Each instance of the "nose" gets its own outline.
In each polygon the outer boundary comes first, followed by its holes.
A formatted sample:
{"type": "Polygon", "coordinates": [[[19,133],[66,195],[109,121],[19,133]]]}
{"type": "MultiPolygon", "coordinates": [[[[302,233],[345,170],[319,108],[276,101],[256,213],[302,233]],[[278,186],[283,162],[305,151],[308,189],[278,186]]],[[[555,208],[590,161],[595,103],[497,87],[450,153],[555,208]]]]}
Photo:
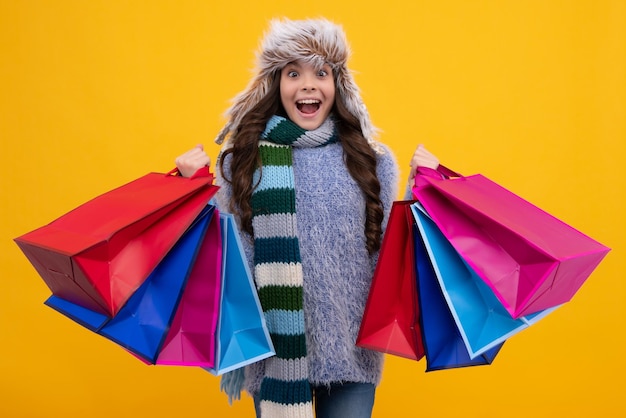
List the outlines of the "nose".
{"type": "Polygon", "coordinates": [[[316,81],[315,77],[309,74],[306,74],[301,77],[302,82],[301,89],[304,91],[312,91],[316,90],[316,85],[315,81],[316,81]]]}

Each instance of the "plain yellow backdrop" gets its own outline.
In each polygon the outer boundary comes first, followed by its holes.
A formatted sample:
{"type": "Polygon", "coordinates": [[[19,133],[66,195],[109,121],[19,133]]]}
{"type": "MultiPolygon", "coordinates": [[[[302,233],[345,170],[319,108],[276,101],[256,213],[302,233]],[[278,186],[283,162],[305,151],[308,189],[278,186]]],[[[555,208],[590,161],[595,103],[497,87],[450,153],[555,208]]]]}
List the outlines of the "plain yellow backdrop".
{"type": "Polygon", "coordinates": [[[350,63],[375,124],[382,129],[381,139],[393,148],[406,177],[409,158],[417,143],[424,143],[446,165],[465,174],[482,173],[613,249],[572,301],[536,325],[509,340],[492,366],[424,373],[425,363],[388,356],[375,407],[374,417],[626,417],[623,380],[626,373],[624,254],[626,248],[624,159],[626,155],[626,4],[623,0],[364,1],[275,1],[0,0],[0,133],[2,162],[0,220],[0,417],[242,417],[254,414],[249,397],[229,407],[217,378],[197,368],[146,366],[112,343],[84,329],[43,305],[50,292],[11,239],[49,222],[87,200],[146,173],[172,169],[174,157],[201,142],[214,159],[218,149],[211,140],[223,124],[222,115],[232,97],[246,86],[260,36],[271,17],[327,17],[344,25],[354,52],[350,63]]]}

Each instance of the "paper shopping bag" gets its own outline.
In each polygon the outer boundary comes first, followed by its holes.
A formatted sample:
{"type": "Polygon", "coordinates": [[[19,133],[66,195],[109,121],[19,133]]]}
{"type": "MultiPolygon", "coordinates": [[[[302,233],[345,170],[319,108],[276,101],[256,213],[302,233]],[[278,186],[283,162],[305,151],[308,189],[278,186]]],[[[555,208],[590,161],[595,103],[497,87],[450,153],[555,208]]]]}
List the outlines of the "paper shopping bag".
{"type": "Polygon", "coordinates": [[[184,288],[213,214],[214,206],[206,206],[190,227],[137,290],[127,301],[114,317],[109,317],[98,312],[90,310],[54,295],[47,300],[46,304],[98,334],[120,345],[147,363],[155,363],[158,355],[165,340],[184,288]]]}
{"type": "Polygon", "coordinates": [[[411,201],[395,201],[392,206],[375,271],[356,342],[357,346],[416,360],[422,359],[424,351],[419,323],[420,312],[418,304],[412,231],[414,221],[410,207],[411,201]]]}
{"type": "Polygon", "coordinates": [[[152,271],[197,216],[219,187],[212,185],[213,176],[206,169],[189,179],[169,174],[151,173],[97,197],[87,202],[48,224],[15,239],[17,244],[49,287],[53,295],[106,316],[114,316],[152,271]]]}
{"type": "Polygon", "coordinates": [[[275,355],[274,349],[251,273],[243,249],[240,236],[233,215],[226,213],[220,213],[223,252],[221,298],[217,330],[216,363],[214,367],[203,367],[214,375],[220,375],[275,355]]]}
{"type": "Polygon", "coordinates": [[[428,254],[416,225],[414,231],[414,238],[415,258],[417,274],[418,294],[421,312],[420,323],[425,351],[427,372],[441,370],[473,366],[488,365],[492,363],[502,347],[503,341],[474,356],[470,355],[460,331],[447,304],[438,282],[428,254]]]}
{"type": "Polygon", "coordinates": [[[477,175],[447,179],[418,174],[413,192],[437,226],[462,257],[489,286],[510,314],[517,318],[560,305],[570,300],[609,251],[610,249],[483,176],[477,175]]]}
{"type": "MultiPolygon", "coordinates": [[[[438,303],[448,311],[446,317],[453,318],[453,323],[459,332],[455,334],[461,337],[470,360],[489,352],[493,347],[500,347],[507,339],[520,332],[547,315],[557,308],[550,308],[528,317],[512,318],[488,286],[460,256],[426,213],[417,201],[411,207],[415,217],[417,230],[416,241],[418,265],[423,264],[418,270],[421,275],[418,282],[419,293],[424,317],[432,313],[433,308],[425,309],[423,304],[433,303],[434,296],[424,296],[422,288],[427,286],[438,289],[431,292],[438,296],[438,303]]],[[[427,325],[423,323],[423,330],[426,339],[428,334],[425,329],[427,325]]],[[[428,342],[426,348],[428,359],[428,342]]]]}
{"type": "Polygon", "coordinates": [[[188,279],[175,315],[157,359],[156,364],[210,367],[215,367],[216,337],[222,281],[222,242],[219,210],[215,209],[188,279]]]}

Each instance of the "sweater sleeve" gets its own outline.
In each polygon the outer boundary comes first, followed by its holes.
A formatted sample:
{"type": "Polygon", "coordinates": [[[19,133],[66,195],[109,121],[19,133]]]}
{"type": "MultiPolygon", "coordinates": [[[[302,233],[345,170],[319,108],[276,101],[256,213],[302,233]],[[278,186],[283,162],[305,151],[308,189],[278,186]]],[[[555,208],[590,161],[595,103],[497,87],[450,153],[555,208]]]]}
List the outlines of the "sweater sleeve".
{"type": "Polygon", "coordinates": [[[403,200],[414,200],[414,198],[413,193],[411,188],[408,183],[405,187],[404,197],[403,200]]]}

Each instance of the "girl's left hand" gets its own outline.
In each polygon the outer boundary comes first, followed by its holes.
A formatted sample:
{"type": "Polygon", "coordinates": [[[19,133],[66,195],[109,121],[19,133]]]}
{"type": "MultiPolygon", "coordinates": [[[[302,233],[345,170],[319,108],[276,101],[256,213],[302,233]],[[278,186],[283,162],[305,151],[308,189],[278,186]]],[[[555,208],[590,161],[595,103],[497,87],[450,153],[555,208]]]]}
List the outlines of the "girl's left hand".
{"type": "Polygon", "coordinates": [[[421,143],[416,149],[412,157],[410,164],[411,168],[409,176],[409,185],[413,185],[415,176],[417,171],[417,167],[425,167],[430,168],[436,170],[439,166],[439,161],[437,157],[426,149],[421,143]]]}

